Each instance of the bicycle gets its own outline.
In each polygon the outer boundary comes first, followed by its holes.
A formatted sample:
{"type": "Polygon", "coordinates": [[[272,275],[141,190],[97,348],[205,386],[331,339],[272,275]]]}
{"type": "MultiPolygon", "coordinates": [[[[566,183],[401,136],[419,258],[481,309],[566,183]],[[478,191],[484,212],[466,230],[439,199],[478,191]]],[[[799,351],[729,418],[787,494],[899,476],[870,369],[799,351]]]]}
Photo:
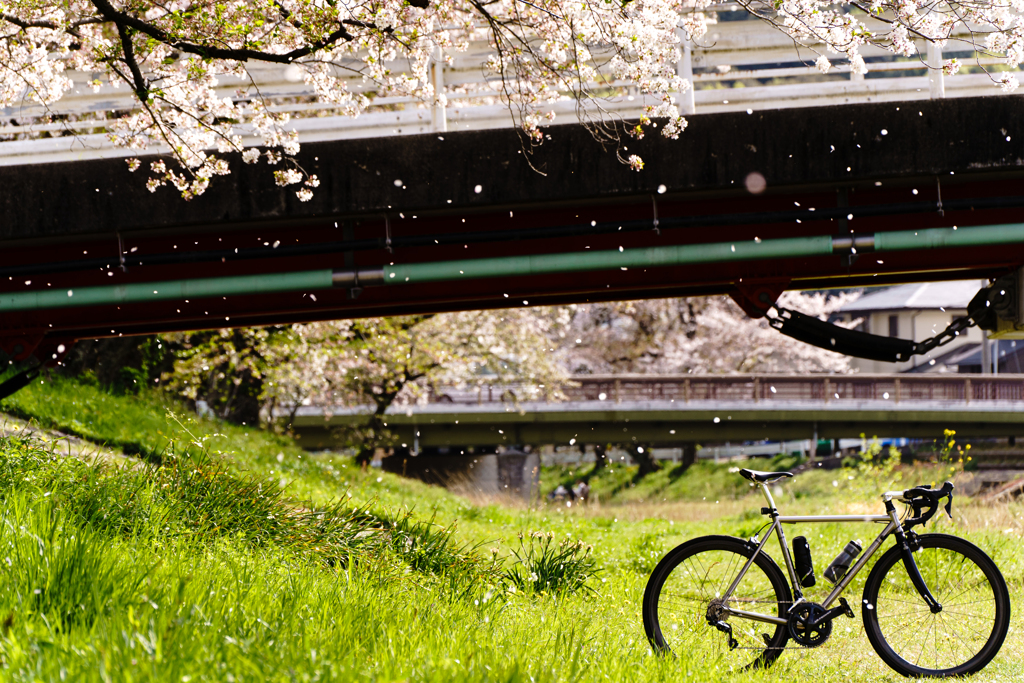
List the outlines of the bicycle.
{"type": "Polygon", "coordinates": [[[891,535],[896,544],[881,555],[868,576],[863,591],[861,611],[867,638],[884,663],[905,676],[947,677],[974,674],[986,666],[998,652],[1009,630],[1010,602],[1006,583],[993,560],[974,544],[956,536],[934,533],[917,535],[912,528],[927,523],[946,499],[944,510],[950,518],[954,487],[950,481],[937,490],[926,485],[882,494],[886,514],[867,515],[784,516],[779,513],[768,486],[793,474],[789,472],[764,472],[742,469],[739,474],[760,488],[769,506],[760,511],[770,518],[762,540],[712,535],[689,540],[669,552],[651,573],[643,600],[643,620],[647,637],[658,652],[671,652],[673,646],[721,657],[728,663],[746,668],[768,667],[778,659],[790,639],[807,649],[822,645],[831,635],[834,619],[855,616],[842,592],[891,535]],[[849,569],[839,566],[832,575],[834,586],[821,604],[808,601],[801,590],[816,583],[808,554],[795,566],[783,528],[784,523],[870,522],[886,524],[883,530],[849,569]],[[777,535],[788,578],[764,549],[773,534],[777,535]],[[902,520],[893,501],[907,505],[902,520]]]}

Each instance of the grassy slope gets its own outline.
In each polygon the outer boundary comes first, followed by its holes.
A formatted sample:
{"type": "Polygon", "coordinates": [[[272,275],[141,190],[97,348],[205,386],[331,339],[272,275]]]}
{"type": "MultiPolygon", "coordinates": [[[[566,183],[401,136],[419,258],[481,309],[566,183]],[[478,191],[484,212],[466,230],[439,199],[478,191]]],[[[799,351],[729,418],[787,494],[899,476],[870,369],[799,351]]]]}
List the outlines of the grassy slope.
{"type": "MultiPolygon", "coordinates": [[[[321,504],[333,498],[367,501],[376,510],[410,506],[422,517],[436,513],[440,521],[458,520],[460,540],[508,549],[520,530],[541,530],[590,542],[602,571],[591,583],[596,593],[571,597],[494,596],[487,588],[455,598],[443,574],[414,571],[385,554],[333,569],[283,543],[252,544],[228,533],[206,537],[171,529],[172,524],[141,524],[129,534],[104,531],[104,515],[85,525],[69,491],[92,490],[90,474],[42,484],[35,475],[17,478],[0,495],[0,545],[43,552],[43,563],[26,551],[21,562],[0,565],[4,575],[0,603],[0,671],[10,680],[353,680],[705,680],[901,680],[880,662],[868,645],[858,619],[839,629],[822,650],[787,653],[771,672],[741,675],[701,671],[686,660],[653,658],[643,636],[638,607],[648,573],[664,551],[687,538],[708,533],[751,535],[759,524],[759,500],[725,467],[702,466],[684,474],[664,471],[629,486],[634,472],[616,466],[592,484],[605,502],[587,509],[553,506],[536,509],[473,505],[444,491],[374,471],[363,473],[346,457],[308,457],[287,440],[256,430],[203,421],[187,425],[194,434],[222,434],[208,440],[211,450],[227,453],[232,472],[248,470],[287,484],[286,492],[321,504]],[[65,584],[78,590],[54,603],[79,605],[88,618],[55,620],[35,589],[65,584]],[[41,573],[41,568],[92,566],[88,580],[41,573]],[[25,545],[32,537],[49,540],[41,546],[25,545]]],[[[94,388],[65,382],[30,386],[1,406],[50,426],[110,444],[135,444],[136,453],[164,453],[170,439],[186,442],[157,396],[112,397],[94,388]]],[[[890,484],[880,472],[812,472],[783,487],[778,502],[789,512],[861,512],[877,508],[875,494],[890,484]]],[[[1016,595],[1024,588],[1024,561],[1019,548],[1024,510],[1016,505],[995,511],[960,507],[957,526],[996,559],[1016,595]]],[[[1022,620],[1018,616],[1002,654],[977,680],[1017,680],[1024,674],[1022,620]]],[[[824,524],[808,535],[821,563],[854,535],[866,536],[872,529],[824,524]]],[[[5,463],[27,446],[7,441],[0,449],[5,463]]],[[[908,480],[941,476],[941,471],[901,472],[908,480]]],[[[848,594],[857,597],[864,580],[859,577],[848,594]]],[[[552,484],[566,474],[552,473],[552,484]]]]}

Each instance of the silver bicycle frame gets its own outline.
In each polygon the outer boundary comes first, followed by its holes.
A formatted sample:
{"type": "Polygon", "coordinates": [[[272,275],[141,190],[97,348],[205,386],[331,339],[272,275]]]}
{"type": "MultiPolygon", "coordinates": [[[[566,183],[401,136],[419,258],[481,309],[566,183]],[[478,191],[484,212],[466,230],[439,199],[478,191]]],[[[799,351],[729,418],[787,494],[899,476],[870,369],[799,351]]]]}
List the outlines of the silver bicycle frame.
{"type": "MultiPolygon", "coordinates": [[[[835,523],[860,522],[887,523],[884,529],[834,587],[821,605],[826,609],[836,601],[855,576],[867,563],[883,543],[886,537],[901,526],[895,509],[892,513],[875,515],[786,516],[775,514],[769,529],[726,592],[722,600],[724,611],[731,615],[756,621],[784,625],[789,622],[786,618],[745,611],[733,608],[728,605],[730,598],[755,560],[774,532],[778,535],[781,551],[794,593],[794,605],[804,601],[800,585],[782,525],[801,523],[835,523]]],[[[777,511],[767,483],[759,483],[770,510],[777,511]]],[[[901,496],[902,492],[888,492],[882,496],[885,501],[901,496]]]]}

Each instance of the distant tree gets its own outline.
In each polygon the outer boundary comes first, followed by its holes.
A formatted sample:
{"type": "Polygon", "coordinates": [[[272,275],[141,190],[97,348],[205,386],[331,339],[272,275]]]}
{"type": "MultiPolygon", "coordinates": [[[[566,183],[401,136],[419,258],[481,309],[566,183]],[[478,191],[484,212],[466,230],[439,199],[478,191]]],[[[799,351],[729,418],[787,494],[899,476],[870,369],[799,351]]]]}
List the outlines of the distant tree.
{"type": "Polygon", "coordinates": [[[160,378],[163,387],[193,402],[203,401],[213,413],[222,418],[239,423],[258,425],[265,398],[275,370],[288,365],[296,357],[297,337],[289,327],[269,327],[265,328],[240,328],[193,332],[178,332],[161,335],[159,339],[173,359],[173,367],[163,372],[160,378]]]}
{"type": "MultiPolygon", "coordinates": [[[[161,384],[193,401],[205,401],[216,415],[239,422],[289,425],[301,405],[316,405],[327,416],[339,408],[362,410],[366,418],[339,434],[358,451],[360,460],[367,463],[375,450],[399,445],[386,423],[392,408],[436,400],[452,389],[502,384],[509,400],[558,399],[571,374],[617,372],[662,373],[849,372],[847,357],[796,342],[771,329],[765,320],[751,320],[728,297],[685,298],[338,321],[270,328],[249,328],[163,335],[158,343],[174,357],[174,368],[162,374],[161,384]]],[[[784,293],[779,303],[823,318],[857,295],[800,294],[784,293]]],[[[648,454],[634,449],[633,456],[648,472],[657,466],[648,454]]],[[[597,451],[599,467],[605,463],[603,443],[597,451]]]]}
{"type": "Polygon", "coordinates": [[[305,346],[314,350],[314,361],[303,359],[275,372],[274,399],[280,403],[306,393],[309,401],[322,405],[328,414],[333,406],[366,406],[366,421],[348,430],[347,439],[359,449],[359,460],[369,461],[375,448],[396,444],[387,427],[387,412],[392,406],[425,402],[430,395],[439,395],[444,387],[502,384],[509,385],[510,401],[560,397],[560,389],[569,378],[556,359],[551,338],[568,317],[558,309],[512,309],[496,311],[468,312],[394,318],[375,318],[295,327],[305,346]]]}
{"type": "Polygon", "coordinates": [[[337,407],[365,408],[366,420],[342,434],[359,452],[360,461],[369,461],[375,448],[395,446],[395,439],[387,428],[387,411],[394,405],[417,404],[446,387],[491,384],[508,384],[512,401],[559,397],[568,376],[556,358],[558,330],[568,322],[567,309],[547,308],[456,313],[315,323],[278,328],[250,328],[197,333],[176,333],[162,337],[177,355],[173,371],[163,374],[164,385],[192,400],[205,400],[220,417],[273,420],[280,415],[293,418],[300,406],[314,403],[328,414],[337,407]]]}
{"type": "Polygon", "coordinates": [[[79,340],[54,372],[77,377],[87,382],[92,382],[118,393],[136,393],[143,388],[157,386],[162,373],[170,370],[174,359],[156,336],[139,336],[79,340]]]}
{"type": "MultiPolygon", "coordinates": [[[[751,319],[727,296],[682,299],[658,299],[581,305],[570,307],[573,315],[562,347],[566,366],[573,373],[709,373],[850,372],[849,357],[794,341],[771,328],[765,319],[751,319]]],[[[844,304],[856,298],[857,294],[835,294],[786,292],[780,297],[779,304],[825,319],[844,304]]]]}

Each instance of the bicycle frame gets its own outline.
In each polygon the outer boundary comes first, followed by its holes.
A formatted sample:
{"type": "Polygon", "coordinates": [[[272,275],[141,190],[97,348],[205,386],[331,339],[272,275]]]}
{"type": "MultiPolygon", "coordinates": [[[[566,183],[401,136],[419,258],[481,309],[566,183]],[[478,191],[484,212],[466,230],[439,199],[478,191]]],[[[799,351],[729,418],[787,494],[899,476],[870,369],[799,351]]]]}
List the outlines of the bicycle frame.
{"type": "Polygon", "coordinates": [[[760,483],[762,492],[769,506],[769,513],[772,517],[772,524],[723,597],[722,604],[724,611],[737,617],[767,623],[786,625],[789,619],[731,608],[729,600],[756,558],[763,550],[773,533],[777,534],[782,554],[794,595],[793,605],[803,602],[804,598],[782,525],[802,523],[839,523],[860,522],[887,523],[884,529],[834,587],[821,605],[827,610],[839,597],[852,580],[864,567],[880,547],[888,535],[902,529],[898,514],[890,500],[900,497],[903,492],[888,492],[882,495],[886,506],[886,514],[870,515],[785,516],[779,514],[768,487],[768,483],[760,483]]]}

